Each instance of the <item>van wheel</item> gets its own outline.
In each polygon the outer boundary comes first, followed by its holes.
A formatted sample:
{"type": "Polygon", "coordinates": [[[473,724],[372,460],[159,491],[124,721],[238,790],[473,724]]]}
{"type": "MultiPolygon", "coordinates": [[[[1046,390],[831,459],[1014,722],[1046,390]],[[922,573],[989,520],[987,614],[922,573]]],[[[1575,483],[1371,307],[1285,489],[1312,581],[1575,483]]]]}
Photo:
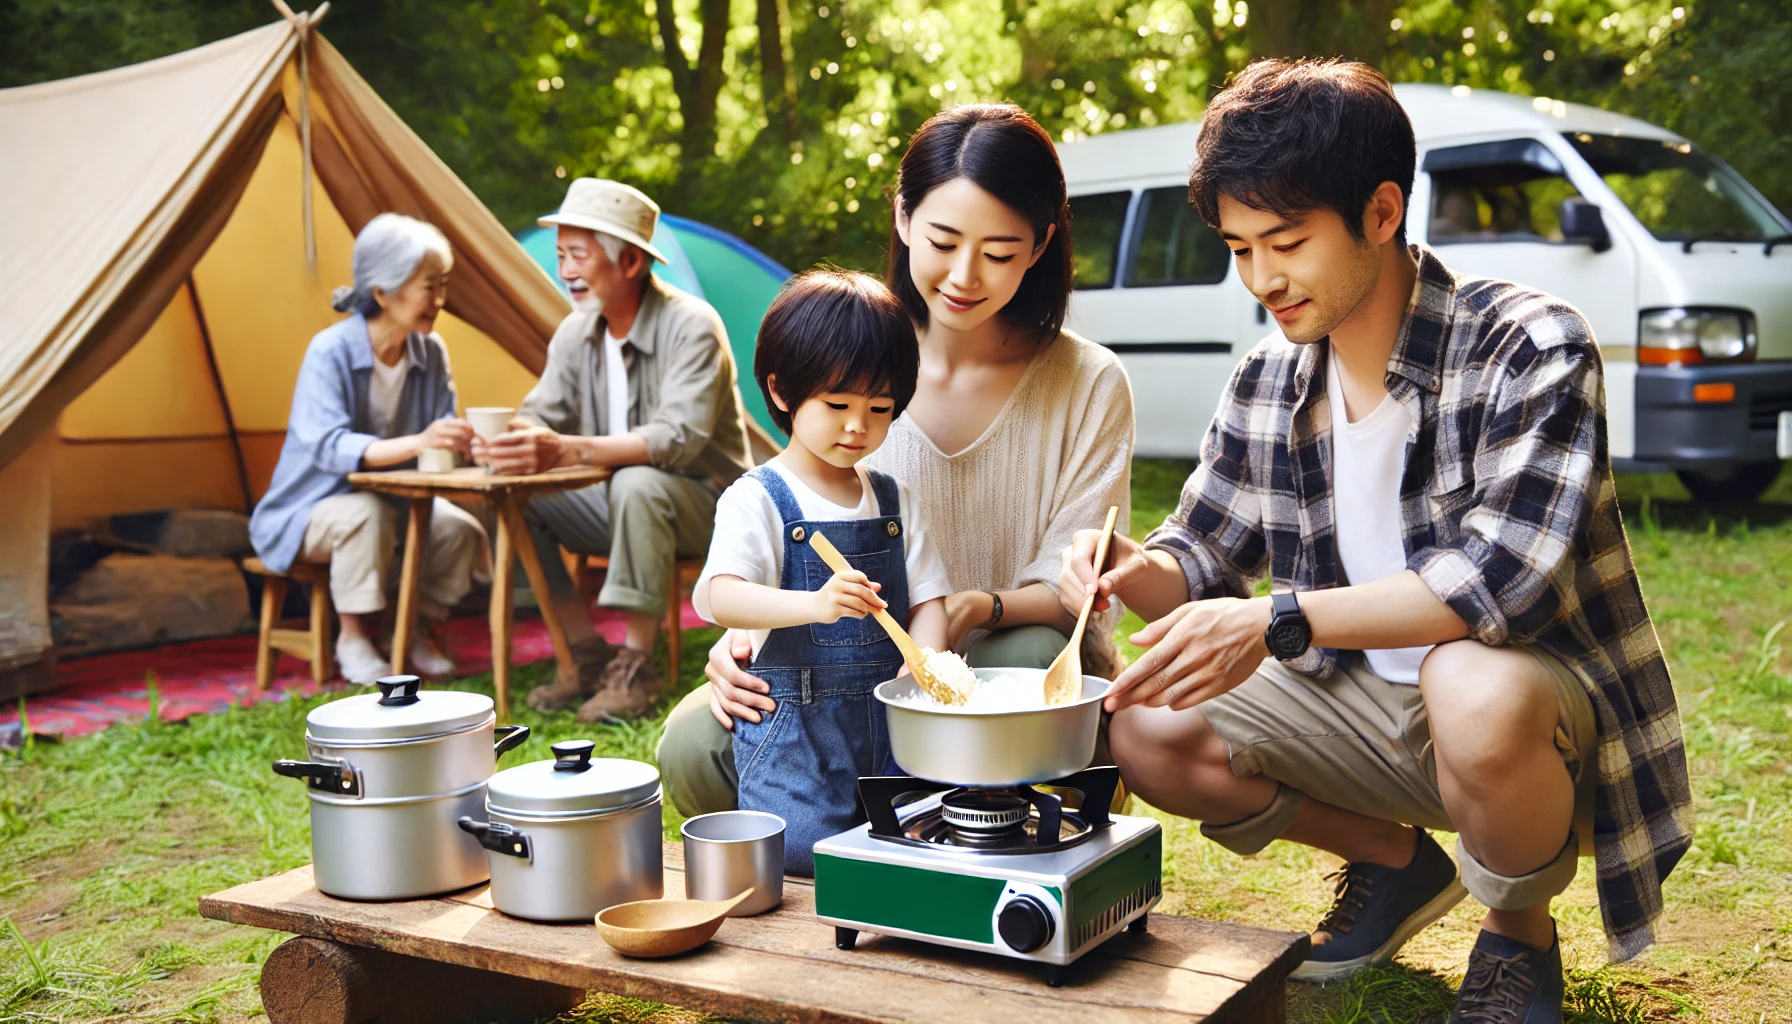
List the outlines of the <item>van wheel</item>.
{"type": "Polygon", "coordinates": [[[1746,464],[1719,471],[1678,470],[1675,474],[1696,500],[1707,502],[1748,502],[1756,499],[1773,484],[1780,471],[1781,462],[1771,461],[1746,464]]]}

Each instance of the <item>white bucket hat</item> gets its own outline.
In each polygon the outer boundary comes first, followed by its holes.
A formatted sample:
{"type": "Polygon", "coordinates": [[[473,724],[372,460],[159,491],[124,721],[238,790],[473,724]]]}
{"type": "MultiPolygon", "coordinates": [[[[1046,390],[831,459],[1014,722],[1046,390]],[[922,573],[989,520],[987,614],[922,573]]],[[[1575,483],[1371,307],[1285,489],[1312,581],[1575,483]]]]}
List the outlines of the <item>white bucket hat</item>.
{"type": "Polygon", "coordinates": [[[566,225],[608,234],[638,247],[660,262],[669,263],[667,257],[651,244],[660,211],[656,203],[636,188],[614,180],[580,177],[571,183],[561,206],[556,213],[539,218],[538,223],[543,226],[566,225]]]}

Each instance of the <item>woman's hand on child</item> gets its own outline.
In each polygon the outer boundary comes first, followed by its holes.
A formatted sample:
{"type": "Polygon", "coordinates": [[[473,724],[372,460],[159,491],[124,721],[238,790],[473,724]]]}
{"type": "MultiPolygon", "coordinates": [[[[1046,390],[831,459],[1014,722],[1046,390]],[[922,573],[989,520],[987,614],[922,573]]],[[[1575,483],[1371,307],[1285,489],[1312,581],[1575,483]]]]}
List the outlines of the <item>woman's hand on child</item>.
{"type": "Polygon", "coordinates": [[[705,672],[709,685],[709,698],[712,715],[727,729],[733,730],[735,718],[757,723],[762,719],[762,712],[769,715],[776,710],[776,703],[769,696],[769,684],[745,670],[752,656],[751,637],[746,630],[728,630],[711,649],[705,672]]]}
{"type": "Polygon", "coordinates": [[[887,603],[876,595],[882,584],[872,582],[862,571],[836,572],[814,596],[815,606],[814,621],[823,624],[833,623],[842,617],[863,618],[875,611],[887,607],[887,603]]]}

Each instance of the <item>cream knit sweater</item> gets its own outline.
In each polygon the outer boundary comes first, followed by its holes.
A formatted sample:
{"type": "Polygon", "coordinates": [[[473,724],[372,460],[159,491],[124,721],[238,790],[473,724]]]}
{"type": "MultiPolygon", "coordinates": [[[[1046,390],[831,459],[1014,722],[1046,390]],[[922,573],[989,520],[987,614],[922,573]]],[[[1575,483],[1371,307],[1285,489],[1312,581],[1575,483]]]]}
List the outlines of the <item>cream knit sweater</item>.
{"type": "MultiPolygon", "coordinates": [[[[1062,552],[1078,529],[1099,529],[1111,504],[1121,507],[1116,530],[1127,531],[1130,514],[1130,471],[1135,428],[1131,388],[1121,364],[1109,350],[1065,331],[1033,358],[1002,410],[980,437],[959,453],[944,454],[905,413],[893,424],[883,445],[867,459],[868,464],[906,484],[924,513],[954,590],[1014,590],[1042,582],[1056,591],[1062,552]]],[[[1116,660],[1110,633],[1118,613],[1093,618],[1084,647],[1085,668],[1093,674],[1106,674],[1116,660]]]]}

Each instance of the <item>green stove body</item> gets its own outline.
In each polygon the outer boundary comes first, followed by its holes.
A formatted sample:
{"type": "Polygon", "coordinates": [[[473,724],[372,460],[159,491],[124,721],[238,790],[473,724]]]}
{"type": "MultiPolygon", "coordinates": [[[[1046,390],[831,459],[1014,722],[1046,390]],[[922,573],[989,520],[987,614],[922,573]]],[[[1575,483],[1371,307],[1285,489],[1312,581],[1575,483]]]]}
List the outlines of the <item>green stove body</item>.
{"type": "Polygon", "coordinates": [[[937,838],[945,833],[914,825],[938,814],[938,795],[904,810],[902,836],[878,835],[872,822],[821,841],[814,847],[816,911],[821,920],[836,926],[839,946],[850,948],[860,930],[987,952],[1051,965],[1048,981],[1061,983],[1062,968],[1129,926],[1142,929],[1148,912],[1162,897],[1162,826],[1143,817],[1101,815],[1104,822],[1052,850],[968,848],[937,838]],[[931,834],[933,842],[914,838],[931,834]]]}

